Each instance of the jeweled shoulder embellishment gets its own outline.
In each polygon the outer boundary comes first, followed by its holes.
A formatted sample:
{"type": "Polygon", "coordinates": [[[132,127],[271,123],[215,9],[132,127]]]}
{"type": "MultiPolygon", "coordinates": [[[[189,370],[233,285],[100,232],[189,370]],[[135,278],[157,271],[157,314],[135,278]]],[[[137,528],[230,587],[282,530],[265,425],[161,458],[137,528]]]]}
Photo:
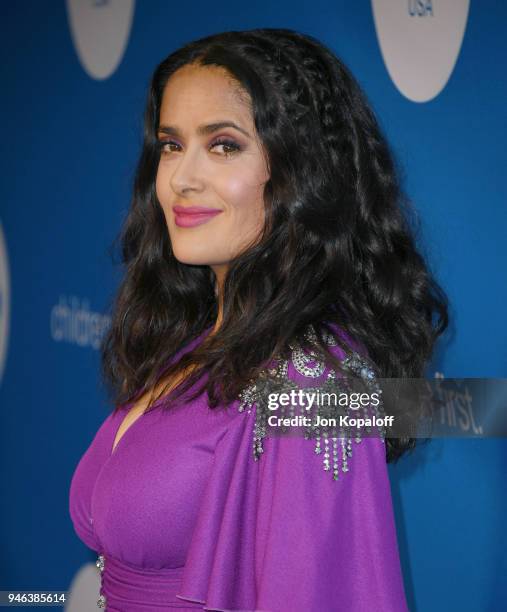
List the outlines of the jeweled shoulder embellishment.
{"type": "MultiPolygon", "coordinates": [[[[250,413],[254,405],[261,405],[261,395],[257,384],[253,382],[248,386],[242,390],[239,396],[240,402],[238,409],[241,412],[246,411],[250,413]]],[[[256,413],[256,417],[253,438],[253,450],[254,460],[258,460],[262,452],[264,451],[262,442],[266,435],[264,419],[262,418],[263,414],[258,410],[256,413]]]]}
{"type": "MultiPolygon", "coordinates": [[[[297,372],[306,377],[315,378],[321,377],[325,370],[325,362],[319,359],[319,353],[315,350],[310,350],[307,354],[299,344],[290,345],[292,352],[291,356],[292,362],[297,372]]],[[[311,343],[316,344],[317,338],[314,327],[310,324],[305,333],[305,338],[311,343]]],[[[336,346],[338,341],[330,334],[326,332],[323,335],[323,339],[328,346],[336,346]]]]}
{"type": "Polygon", "coordinates": [[[302,348],[298,347],[293,349],[292,354],[292,362],[296,370],[297,371],[304,376],[314,378],[320,377],[324,372],[325,368],[325,364],[319,360],[316,352],[312,350],[308,354],[304,352],[302,348]]]}
{"type": "MultiPolygon", "coordinates": [[[[263,442],[267,432],[268,418],[272,413],[267,404],[266,399],[270,393],[285,393],[298,392],[301,387],[288,378],[289,360],[278,359],[277,367],[263,372],[241,392],[239,398],[240,402],[238,410],[250,412],[256,406],[253,440],[253,452],[254,460],[258,460],[264,451],[263,442]]],[[[305,428],[305,439],[315,439],[315,454],[322,455],[324,471],[332,471],[334,481],[338,479],[340,471],[344,473],[349,471],[348,461],[352,454],[352,439],[346,435],[343,427],[323,429],[312,424],[305,428]]],[[[296,371],[308,378],[319,378],[325,371],[325,363],[320,359],[317,351],[311,350],[306,352],[299,346],[294,343],[291,347],[291,361],[296,371]]],[[[342,362],[342,367],[354,377],[360,378],[371,391],[380,392],[375,371],[369,362],[353,351],[342,362]]],[[[317,387],[305,388],[305,393],[335,393],[339,391],[346,392],[348,388],[344,380],[336,376],[335,370],[330,369],[324,381],[317,387]]],[[[294,405],[280,406],[280,417],[296,417],[297,409],[294,405]]],[[[330,406],[317,406],[317,415],[324,418],[330,416],[330,406]]],[[[305,336],[310,343],[316,340],[314,327],[309,326],[305,336]]],[[[335,346],[339,343],[331,334],[324,334],[324,341],[330,346],[335,346]]],[[[377,417],[383,416],[382,402],[379,406],[371,408],[377,417]]],[[[359,444],[362,439],[359,430],[353,440],[359,444]]],[[[369,417],[367,407],[363,407],[362,416],[369,417]]],[[[381,439],[385,443],[385,431],[380,427],[381,439]]],[[[300,406],[300,413],[304,415],[305,407],[300,406]]],[[[355,411],[354,416],[360,416],[359,411],[355,411]]],[[[371,427],[366,427],[366,432],[371,432],[371,427]]]]}

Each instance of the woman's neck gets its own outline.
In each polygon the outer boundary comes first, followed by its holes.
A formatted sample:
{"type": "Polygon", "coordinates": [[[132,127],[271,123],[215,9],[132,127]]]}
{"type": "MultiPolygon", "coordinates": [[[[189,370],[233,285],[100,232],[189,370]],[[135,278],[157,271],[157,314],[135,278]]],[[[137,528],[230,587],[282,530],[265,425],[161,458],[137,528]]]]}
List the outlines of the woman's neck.
{"type": "Polygon", "coordinates": [[[221,326],[223,317],[223,289],[225,276],[227,268],[226,266],[212,266],[213,271],[215,274],[215,294],[218,302],[218,306],[217,317],[215,324],[209,335],[215,334],[221,326]]]}

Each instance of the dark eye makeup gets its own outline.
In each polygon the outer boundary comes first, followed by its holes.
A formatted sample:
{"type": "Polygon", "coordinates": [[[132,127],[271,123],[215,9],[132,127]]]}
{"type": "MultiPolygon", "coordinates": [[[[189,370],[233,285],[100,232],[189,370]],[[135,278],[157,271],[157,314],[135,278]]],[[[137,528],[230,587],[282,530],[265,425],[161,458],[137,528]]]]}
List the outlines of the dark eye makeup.
{"type": "MultiPolygon", "coordinates": [[[[231,139],[223,137],[218,137],[211,142],[208,147],[210,151],[217,147],[223,147],[221,155],[228,157],[242,150],[241,145],[235,141],[231,139]]],[[[157,140],[157,148],[162,155],[177,151],[181,146],[179,143],[173,140],[157,140]],[[167,147],[178,147],[175,149],[165,148],[167,147]]]]}

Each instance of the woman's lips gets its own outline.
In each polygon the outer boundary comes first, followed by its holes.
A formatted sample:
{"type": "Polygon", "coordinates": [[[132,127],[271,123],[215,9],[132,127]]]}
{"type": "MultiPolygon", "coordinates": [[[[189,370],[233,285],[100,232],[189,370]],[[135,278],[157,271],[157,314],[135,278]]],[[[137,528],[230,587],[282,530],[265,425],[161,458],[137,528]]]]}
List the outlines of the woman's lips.
{"type": "Polygon", "coordinates": [[[180,227],[191,227],[206,223],[212,219],[213,217],[222,212],[221,210],[195,206],[190,207],[174,206],[173,210],[175,214],[175,224],[180,227]]]}

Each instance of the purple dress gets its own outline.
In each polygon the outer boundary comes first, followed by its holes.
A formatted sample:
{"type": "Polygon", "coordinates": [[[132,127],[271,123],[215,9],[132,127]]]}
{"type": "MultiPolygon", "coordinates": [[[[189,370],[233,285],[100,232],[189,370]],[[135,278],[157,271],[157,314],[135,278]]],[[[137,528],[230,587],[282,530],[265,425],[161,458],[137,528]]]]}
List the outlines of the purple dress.
{"type": "MultiPolygon", "coordinates": [[[[238,411],[239,400],[226,408],[210,410],[203,395],[196,401],[164,411],[159,402],[130,425],[112,453],[114,437],[133,402],[105,419],[75,470],[70,487],[70,515],[79,538],[98,554],[102,567],[99,606],[117,612],[188,609],[235,612],[407,612],[399,557],[384,443],[380,438],[365,438],[354,447],[347,472],[341,472],[336,480],[324,469],[322,455],[314,453],[315,441],[299,437],[266,437],[258,461],[252,452],[256,419],[255,404],[250,410],[238,411]]],[[[289,360],[287,377],[296,382],[302,376],[289,360]]],[[[178,354],[192,349],[206,336],[208,329],[178,354]]],[[[344,359],[344,353],[336,346],[332,351],[344,359]]]]}

